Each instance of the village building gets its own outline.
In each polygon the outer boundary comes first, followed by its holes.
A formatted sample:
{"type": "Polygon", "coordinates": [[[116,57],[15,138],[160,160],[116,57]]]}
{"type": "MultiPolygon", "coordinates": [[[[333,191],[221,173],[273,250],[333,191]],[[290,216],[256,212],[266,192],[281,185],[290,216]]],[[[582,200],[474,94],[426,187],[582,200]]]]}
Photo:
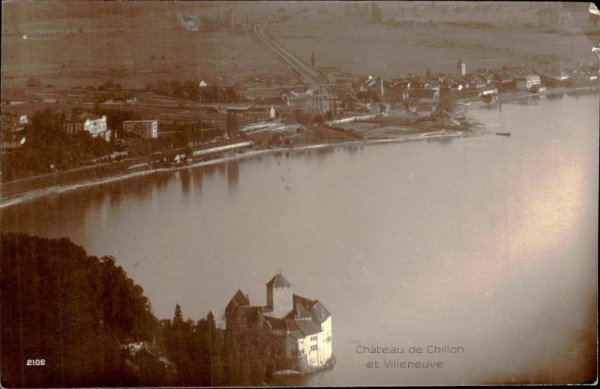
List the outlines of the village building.
{"type": "Polygon", "coordinates": [[[457,65],[457,73],[462,76],[465,76],[466,74],[466,64],[462,62],[462,58],[459,58],[457,65]]]}
{"type": "Polygon", "coordinates": [[[26,143],[25,125],[29,123],[27,115],[2,111],[2,117],[1,126],[0,149],[5,150],[12,149],[21,147],[26,143]]]}
{"type": "Polygon", "coordinates": [[[554,70],[541,75],[541,82],[542,84],[552,88],[566,87],[570,82],[571,77],[568,73],[561,69],[554,70]]]}
{"type": "Polygon", "coordinates": [[[526,75],[528,76],[518,78],[516,81],[516,85],[518,90],[527,91],[531,90],[533,87],[541,84],[541,80],[539,75],[526,75]]]}
{"type": "Polygon", "coordinates": [[[440,105],[440,98],[435,98],[423,97],[425,98],[413,99],[409,100],[405,105],[408,113],[414,114],[423,113],[423,112],[428,113],[432,113],[438,109],[440,105]]]}
{"type": "Polygon", "coordinates": [[[176,368],[173,363],[163,356],[159,356],[159,349],[156,343],[156,338],[151,342],[142,342],[126,344],[121,344],[120,349],[124,351],[126,356],[125,360],[125,364],[138,378],[144,382],[150,382],[159,380],[166,376],[175,376],[176,372],[176,368]]]}
{"type": "Polygon", "coordinates": [[[235,114],[237,118],[239,125],[245,125],[259,121],[263,121],[271,119],[271,114],[275,115],[275,110],[273,107],[269,107],[260,105],[249,104],[241,105],[237,105],[232,104],[223,108],[227,114],[235,114]]]}
{"type": "Polygon", "coordinates": [[[281,346],[285,356],[283,360],[278,361],[278,368],[293,370],[303,373],[309,373],[332,366],[335,362],[332,345],[332,319],[331,314],[320,301],[307,299],[293,293],[291,284],[281,273],[277,273],[266,285],[267,306],[255,306],[250,304],[249,296],[238,290],[230,301],[225,310],[226,329],[235,332],[261,328],[265,328],[275,335],[281,338],[281,346]]]}
{"type": "Polygon", "coordinates": [[[497,101],[498,94],[498,90],[495,86],[487,85],[479,89],[479,94],[483,101],[490,102],[497,101]]]}
{"type": "Polygon", "coordinates": [[[158,138],[158,120],[131,120],[122,122],[122,127],[125,132],[133,133],[145,139],[154,139],[158,138]]]}
{"type": "Polygon", "coordinates": [[[303,107],[310,108],[314,105],[315,93],[314,89],[309,89],[303,92],[298,92],[292,91],[288,93],[282,93],[281,98],[283,102],[285,102],[286,106],[293,107],[303,107]]]}
{"type": "Polygon", "coordinates": [[[64,129],[68,135],[73,135],[82,131],[89,132],[93,138],[100,137],[107,141],[110,141],[110,137],[111,131],[108,129],[106,116],[97,117],[97,115],[87,114],[82,114],[73,118],[69,118],[64,124],[64,129]]]}
{"type": "Polygon", "coordinates": [[[3,150],[19,148],[23,146],[26,142],[26,138],[25,131],[24,127],[14,127],[8,128],[4,127],[1,132],[0,143],[0,148],[3,150]]]}

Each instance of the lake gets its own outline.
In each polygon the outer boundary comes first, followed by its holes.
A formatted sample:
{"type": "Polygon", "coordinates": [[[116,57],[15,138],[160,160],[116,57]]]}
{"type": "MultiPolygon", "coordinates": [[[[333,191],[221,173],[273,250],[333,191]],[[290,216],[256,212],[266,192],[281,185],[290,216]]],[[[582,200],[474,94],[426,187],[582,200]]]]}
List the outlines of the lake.
{"type": "Polygon", "coordinates": [[[595,361],[596,346],[599,95],[565,95],[556,99],[536,98],[489,108],[473,108],[469,114],[491,129],[488,135],[272,154],[212,166],[151,175],[48,197],[0,210],[2,230],[26,232],[45,237],[68,237],[95,256],[113,255],[134,281],[143,287],[157,317],[172,317],[178,302],[185,316],[200,320],[211,309],[222,311],[238,288],[249,294],[252,304],[266,304],[265,284],[280,267],[297,294],[322,301],[332,314],[335,368],[304,381],[308,385],[415,385],[577,381],[595,361]],[[435,362],[435,368],[390,368],[392,361],[435,362]],[[364,353],[372,347],[403,347],[403,354],[364,353]],[[494,132],[511,132],[511,137],[495,136],[494,132]]]}

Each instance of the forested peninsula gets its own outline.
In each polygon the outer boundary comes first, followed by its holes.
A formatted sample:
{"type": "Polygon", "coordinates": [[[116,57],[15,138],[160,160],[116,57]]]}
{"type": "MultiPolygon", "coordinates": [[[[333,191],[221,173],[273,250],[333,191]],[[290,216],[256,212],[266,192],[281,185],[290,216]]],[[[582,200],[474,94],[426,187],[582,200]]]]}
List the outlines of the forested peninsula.
{"type": "Polygon", "coordinates": [[[84,249],[66,238],[50,239],[12,233],[0,235],[1,280],[1,384],[5,387],[165,386],[226,386],[265,385],[273,374],[277,357],[275,340],[268,334],[256,330],[234,335],[217,327],[211,312],[198,320],[184,319],[181,308],[177,305],[172,319],[160,319],[155,316],[142,288],[129,277],[113,256],[97,257],[88,255],[84,249]]]}

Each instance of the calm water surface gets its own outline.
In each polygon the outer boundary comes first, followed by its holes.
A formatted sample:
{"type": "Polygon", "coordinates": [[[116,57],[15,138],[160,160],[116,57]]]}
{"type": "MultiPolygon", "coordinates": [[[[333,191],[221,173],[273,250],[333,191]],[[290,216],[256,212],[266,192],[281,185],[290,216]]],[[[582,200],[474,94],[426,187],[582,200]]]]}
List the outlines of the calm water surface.
{"type": "Polygon", "coordinates": [[[512,137],[484,136],[357,147],[266,156],[215,166],[155,175],[60,195],[1,210],[2,231],[22,231],[46,237],[67,236],[95,256],[112,255],[144,289],[158,317],[172,317],[176,303],[181,304],[185,316],[200,319],[211,309],[222,310],[238,287],[250,294],[251,303],[266,304],[265,285],[279,266],[298,294],[321,300],[333,313],[335,368],[304,383],[320,385],[464,384],[514,380],[560,380],[580,373],[588,354],[595,351],[595,314],[597,294],[598,140],[599,96],[565,96],[561,98],[509,104],[493,109],[476,109],[470,113],[493,131],[511,131],[512,137]],[[383,363],[388,360],[443,362],[443,369],[385,369],[383,363]],[[463,346],[461,354],[409,354],[409,346],[463,346]],[[405,347],[405,354],[394,356],[356,353],[357,345],[405,347]],[[377,361],[381,368],[367,368],[367,363],[377,361]]]}

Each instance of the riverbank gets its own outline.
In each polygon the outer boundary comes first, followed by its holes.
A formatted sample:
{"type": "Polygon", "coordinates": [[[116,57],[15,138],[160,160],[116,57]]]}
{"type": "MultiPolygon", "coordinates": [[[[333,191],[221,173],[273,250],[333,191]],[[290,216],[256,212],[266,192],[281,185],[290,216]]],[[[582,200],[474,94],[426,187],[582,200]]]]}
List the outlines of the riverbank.
{"type": "MultiPolygon", "coordinates": [[[[223,163],[234,160],[240,160],[270,154],[307,151],[335,147],[353,147],[386,143],[397,143],[413,141],[480,135],[487,132],[483,127],[473,123],[470,130],[449,130],[436,128],[436,131],[408,131],[404,133],[397,131],[396,135],[379,138],[375,137],[359,140],[345,140],[307,144],[291,147],[282,147],[264,148],[231,153],[214,159],[197,161],[184,165],[165,167],[152,167],[147,163],[148,168],[132,172],[125,169],[107,169],[104,176],[99,174],[93,174],[97,178],[91,179],[87,176],[76,177],[74,181],[56,185],[52,183],[69,181],[65,177],[73,174],[73,171],[55,173],[46,183],[42,183],[35,189],[17,193],[7,193],[3,187],[0,196],[0,209],[38,199],[43,197],[98,185],[113,183],[119,181],[148,175],[212,165],[223,163]]],[[[502,95],[498,102],[491,104],[498,104],[532,98],[538,98],[563,94],[580,93],[586,94],[598,91],[598,86],[588,86],[576,88],[560,88],[548,90],[542,94],[534,94],[527,92],[516,92],[502,95]]],[[[461,102],[468,109],[476,108],[491,105],[478,99],[474,99],[461,102]]]]}
{"type": "MultiPolygon", "coordinates": [[[[467,136],[480,135],[485,133],[481,127],[474,131],[456,131],[446,130],[427,132],[390,138],[346,141],[314,144],[291,147],[279,147],[237,152],[233,152],[221,157],[209,160],[193,162],[187,165],[155,168],[132,172],[128,172],[97,179],[77,182],[65,185],[55,185],[37,189],[14,195],[0,200],[0,209],[13,206],[38,199],[47,196],[116,182],[148,175],[188,169],[225,163],[230,161],[248,159],[268,154],[289,153],[340,147],[358,147],[389,143],[398,143],[446,138],[463,137],[467,136]]],[[[59,175],[64,173],[55,173],[59,175]]]]}

